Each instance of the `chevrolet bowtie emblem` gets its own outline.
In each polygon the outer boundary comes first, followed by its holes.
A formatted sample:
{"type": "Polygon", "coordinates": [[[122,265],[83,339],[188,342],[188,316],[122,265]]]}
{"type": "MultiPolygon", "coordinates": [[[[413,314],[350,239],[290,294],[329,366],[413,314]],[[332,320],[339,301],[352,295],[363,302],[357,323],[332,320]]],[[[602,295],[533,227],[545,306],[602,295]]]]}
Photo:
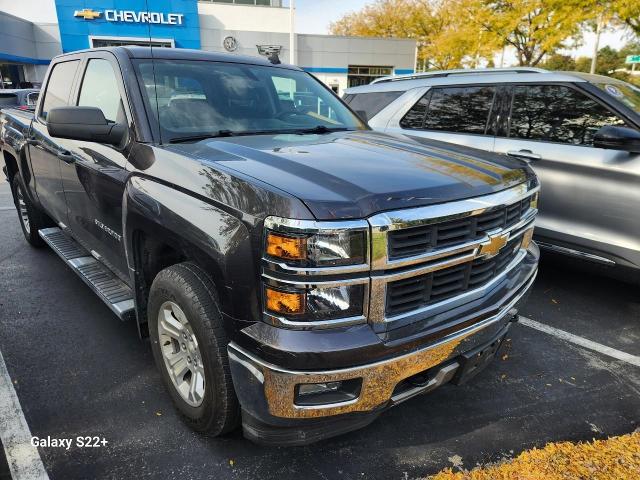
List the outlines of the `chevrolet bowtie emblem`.
{"type": "Polygon", "coordinates": [[[81,17],[85,19],[86,20],[92,20],[100,17],[101,16],[101,12],[95,11],[94,10],[85,8],[86,9],[75,11],[74,16],[75,17],[81,17]]]}
{"type": "Polygon", "coordinates": [[[485,243],[481,244],[479,253],[478,254],[479,257],[490,258],[496,256],[502,248],[506,245],[508,241],[509,233],[504,233],[502,234],[497,234],[489,237],[489,241],[485,243]]]}

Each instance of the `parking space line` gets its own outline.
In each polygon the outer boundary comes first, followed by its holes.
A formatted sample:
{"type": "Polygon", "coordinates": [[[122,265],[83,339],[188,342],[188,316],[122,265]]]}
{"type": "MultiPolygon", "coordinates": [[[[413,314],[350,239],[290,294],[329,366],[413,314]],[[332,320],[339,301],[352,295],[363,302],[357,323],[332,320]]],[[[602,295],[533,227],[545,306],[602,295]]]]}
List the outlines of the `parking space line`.
{"type": "Polygon", "coordinates": [[[640,357],[609,347],[587,339],[573,334],[547,325],[525,317],[519,316],[519,323],[529,327],[557,337],[568,342],[575,344],[582,347],[622,361],[640,367],[640,357]]]}
{"type": "Polygon", "coordinates": [[[13,480],[45,480],[49,478],[36,447],[31,444],[32,436],[21,407],[3,358],[0,351],[0,435],[13,480]]]}

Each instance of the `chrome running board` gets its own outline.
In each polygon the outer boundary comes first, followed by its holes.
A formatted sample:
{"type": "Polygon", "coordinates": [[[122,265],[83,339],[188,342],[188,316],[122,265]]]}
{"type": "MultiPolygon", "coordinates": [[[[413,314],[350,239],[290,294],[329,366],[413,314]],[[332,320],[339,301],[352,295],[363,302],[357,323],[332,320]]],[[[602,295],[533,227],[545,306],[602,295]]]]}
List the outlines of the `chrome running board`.
{"type": "Polygon", "coordinates": [[[134,302],[132,290],[107,267],[96,259],[80,245],[66,234],[59,228],[55,227],[38,230],[39,235],[94,292],[121,320],[127,320],[134,317],[134,302]]]}
{"type": "Polygon", "coordinates": [[[544,242],[536,240],[536,242],[540,248],[562,254],[580,258],[587,260],[609,265],[615,265],[616,263],[612,260],[593,254],[569,248],[551,244],[544,242]]]}

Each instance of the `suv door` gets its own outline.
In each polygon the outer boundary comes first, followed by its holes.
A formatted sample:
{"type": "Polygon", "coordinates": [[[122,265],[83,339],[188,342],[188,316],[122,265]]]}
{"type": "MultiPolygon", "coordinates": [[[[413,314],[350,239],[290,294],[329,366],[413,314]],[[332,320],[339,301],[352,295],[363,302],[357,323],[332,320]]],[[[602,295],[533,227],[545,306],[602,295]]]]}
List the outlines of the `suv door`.
{"type": "MultiPolygon", "coordinates": [[[[97,258],[106,264],[124,280],[128,281],[128,274],[122,237],[122,201],[127,175],[125,168],[127,160],[127,138],[120,147],[94,142],[71,140],[68,149],[68,161],[61,163],[62,181],[67,202],[67,218],[74,237],[97,258]]],[[[101,108],[106,120],[129,125],[130,112],[127,111],[125,90],[120,77],[118,64],[109,52],[90,52],[83,64],[83,73],[74,104],[101,108]]]]}
{"type": "Polygon", "coordinates": [[[489,151],[493,149],[494,138],[492,112],[498,99],[498,88],[493,85],[468,85],[463,86],[440,86],[430,88],[409,110],[399,121],[396,125],[390,124],[386,131],[390,133],[400,133],[415,139],[426,138],[464,145],[489,151]]]}
{"type": "Polygon", "coordinates": [[[593,148],[593,136],[604,125],[630,125],[622,117],[596,98],[586,93],[573,84],[549,84],[545,85],[513,85],[511,112],[507,121],[506,136],[496,138],[495,151],[528,160],[541,180],[540,213],[536,222],[536,233],[539,239],[560,246],[597,255],[602,251],[605,258],[624,257],[625,248],[637,249],[640,236],[640,225],[629,217],[632,213],[640,211],[640,155],[616,150],[593,148]]]}
{"type": "Polygon", "coordinates": [[[46,117],[49,110],[55,107],[68,106],[70,101],[72,89],[80,61],[77,57],[76,59],[55,63],[50,71],[43,93],[44,97],[32,123],[30,134],[28,151],[30,157],[36,195],[40,203],[51,217],[57,222],[65,223],[67,219],[65,198],[61,180],[60,169],[61,162],[58,155],[65,152],[71,142],[70,140],[49,137],[46,125],[46,117]]]}

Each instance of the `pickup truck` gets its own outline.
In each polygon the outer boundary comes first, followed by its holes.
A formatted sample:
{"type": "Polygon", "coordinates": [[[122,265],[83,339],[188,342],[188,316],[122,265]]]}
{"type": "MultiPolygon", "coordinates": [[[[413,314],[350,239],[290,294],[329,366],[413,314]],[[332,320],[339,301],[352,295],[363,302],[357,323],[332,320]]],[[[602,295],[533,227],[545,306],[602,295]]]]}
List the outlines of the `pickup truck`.
{"type": "Polygon", "coordinates": [[[49,245],[120,319],[136,322],[141,338],[148,337],[159,372],[177,409],[193,429],[215,437],[242,425],[246,437],[259,443],[285,445],[306,444],[365,426],[390,407],[449,382],[459,384],[475,376],[494,357],[536,276],[539,251],[532,238],[538,199],[539,182],[525,161],[435,141],[420,144],[375,132],[318,80],[299,68],[267,59],[191,50],[136,47],[111,47],[64,54],[52,60],[34,113],[7,109],[0,112],[0,146],[24,237],[34,247],[49,245]]]}

